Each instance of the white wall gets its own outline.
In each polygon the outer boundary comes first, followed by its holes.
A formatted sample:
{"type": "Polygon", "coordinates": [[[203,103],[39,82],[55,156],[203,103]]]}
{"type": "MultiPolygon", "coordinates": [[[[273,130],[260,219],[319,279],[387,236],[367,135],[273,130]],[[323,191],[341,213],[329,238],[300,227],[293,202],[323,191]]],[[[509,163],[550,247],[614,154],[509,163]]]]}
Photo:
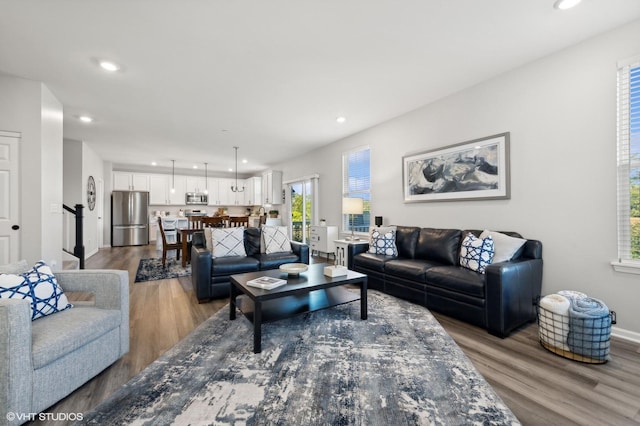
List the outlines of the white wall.
{"type": "Polygon", "coordinates": [[[372,186],[372,215],[384,216],[384,223],[423,226],[507,230],[517,231],[526,237],[542,240],[544,265],[543,295],[562,289],[579,290],[605,301],[618,315],[618,328],[640,334],[640,317],[637,306],[640,295],[640,280],[639,276],[613,272],[610,262],[617,258],[616,225],[616,61],[640,54],[640,20],[631,24],[520,68],[289,162],[273,167],[284,170],[284,181],[315,172],[320,173],[320,216],[327,218],[330,224],[340,224],[341,182],[341,158],[343,151],[368,144],[371,148],[372,186]],[[402,196],[402,155],[413,153],[495,134],[511,132],[511,200],[403,204],[402,196]]]}
{"type": "Polygon", "coordinates": [[[65,139],[63,142],[63,201],[65,205],[73,208],[77,203],[82,203],[82,197],[81,199],[82,189],[82,142],[78,141],[65,139]]]}
{"type": "MultiPolygon", "coordinates": [[[[41,231],[41,258],[51,263],[53,269],[62,269],[63,224],[62,211],[63,187],[63,110],[62,105],[54,96],[44,84],[40,84],[41,90],[41,141],[40,150],[41,154],[39,191],[42,202],[41,231]]],[[[28,167],[33,171],[32,164],[28,167]]]]}
{"type": "MultiPolygon", "coordinates": [[[[84,235],[85,259],[98,252],[99,246],[99,235],[103,234],[104,221],[99,221],[100,203],[104,203],[101,194],[97,194],[96,208],[92,211],[88,208],[87,197],[87,183],[89,176],[93,176],[97,189],[100,187],[99,182],[104,180],[103,167],[104,163],[94,150],[84,142],[72,140],[64,140],[64,201],[66,205],[73,208],[77,204],[83,204],[84,208],[84,235]]],[[[73,220],[70,224],[73,229],[71,234],[75,235],[75,224],[73,220]]]]}
{"type": "Polygon", "coordinates": [[[62,216],[61,212],[62,198],[62,106],[45,86],[38,82],[0,74],[0,129],[22,133],[19,151],[20,159],[20,237],[21,245],[19,257],[27,259],[31,263],[41,259],[49,262],[53,261],[61,268],[62,246],[62,216]]]}
{"type": "Polygon", "coordinates": [[[99,219],[100,210],[100,204],[103,203],[103,194],[97,194],[96,201],[96,207],[92,212],[88,207],[86,189],[87,191],[87,183],[89,176],[93,176],[96,183],[96,189],[100,191],[100,181],[104,182],[103,161],[92,148],[83,142],[82,159],[83,170],[82,171],[82,193],[80,201],[85,207],[85,220],[84,235],[85,253],[87,258],[98,252],[99,246],[99,241],[98,234],[103,233],[104,221],[99,219]]]}

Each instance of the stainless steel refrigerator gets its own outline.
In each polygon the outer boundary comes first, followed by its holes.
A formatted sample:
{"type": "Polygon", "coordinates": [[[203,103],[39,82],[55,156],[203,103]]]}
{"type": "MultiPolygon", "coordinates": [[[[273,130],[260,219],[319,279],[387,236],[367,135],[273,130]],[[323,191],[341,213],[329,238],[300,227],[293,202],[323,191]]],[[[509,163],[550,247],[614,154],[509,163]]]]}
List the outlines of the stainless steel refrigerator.
{"type": "Polygon", "coordinates": [[[113,191],[111,197],[112,201],[111,216],[112,231],[111,232],[111,246],[115,247],[120,246],[124,246],[145,245],[149,244],[149,216],[148,212],[149,200],[149,192],[145,191],[113,191]]]}

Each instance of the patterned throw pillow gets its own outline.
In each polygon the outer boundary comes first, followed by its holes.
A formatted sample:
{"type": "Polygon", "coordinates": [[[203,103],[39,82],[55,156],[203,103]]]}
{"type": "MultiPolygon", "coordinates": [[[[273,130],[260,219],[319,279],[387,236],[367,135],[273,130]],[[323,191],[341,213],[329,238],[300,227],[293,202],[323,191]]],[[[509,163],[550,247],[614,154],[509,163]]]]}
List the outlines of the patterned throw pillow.
{"type": "Polygon", "coordinates": [[[494,243],[491,236],[483,239],[477,238],[471,233],[469,233],[462,242],[460,256],[460,265],[468,269],[484,274],[487,266],[491,264],[494,256],[494,243]]]}
{"type": "Polygon", "coordinates": [[[0,298],[11,298],[28,300],[31,304],[32,312],[32,320],[64,310],[73,307],[69,302],[62,289],[58,284],[55,276],[49,267],[42,261],[38,261],[31,270],[21,274],[0,274],[0,298]]]}
{"type": "Polygon", "coordinates": [[[212,257],[215,258],[237,256],[246,256],[246,253],[244,245],[244,227],[237,227],[233,228],[211,228],[211,249],[212,257]]]}
{"type": "Polygon", "coordinates": [[[369,253],[393,256],[397,256],[398,254],[397,248],[395,242],[396,232],[396,228],[384,228],[372,228],[370,236],[370,244],[369,253]]]}
{"type": "Polygon", "coordinates": [[[263,240],[266,254],[285,252],[291,252],[292,250],[288,235],[288,230],[287,226],[262,226],[262,232],[263,240]]]}

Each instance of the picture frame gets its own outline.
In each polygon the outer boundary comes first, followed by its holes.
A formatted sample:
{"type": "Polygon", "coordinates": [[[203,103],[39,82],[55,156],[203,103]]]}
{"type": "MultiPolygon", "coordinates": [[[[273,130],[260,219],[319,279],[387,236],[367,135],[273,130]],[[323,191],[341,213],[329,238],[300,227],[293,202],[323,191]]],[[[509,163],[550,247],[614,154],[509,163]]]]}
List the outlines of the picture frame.
{"type": "Polygon", "coordinates": [[[509,154],[510,132],[498,134],[409,155],[403,156],[403,184],[404,202],[458,201],[500,199],[510,199],[510,177],[509,154]]]}

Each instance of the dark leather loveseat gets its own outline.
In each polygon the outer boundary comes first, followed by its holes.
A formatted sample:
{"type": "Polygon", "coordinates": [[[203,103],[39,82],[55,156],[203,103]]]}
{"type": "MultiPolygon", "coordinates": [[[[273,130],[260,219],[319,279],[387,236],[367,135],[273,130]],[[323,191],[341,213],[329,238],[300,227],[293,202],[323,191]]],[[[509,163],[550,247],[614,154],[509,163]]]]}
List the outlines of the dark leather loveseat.
{"type": "Polygon", "coordinates": [[[247,256],[240,256],[212,258],[210,250],[206,248],[204,234],[200,232],[194,233],[191,254],[192,282],[199,302],[222,298],[229,297],[230,275],[257,271],[262,270],[277,269],[280,265],[288,263],[309,263],[309,249],[308,245],[290,240],[292,252],[270,253],[271,254],[261,253],[260,247],[261,241],[261,228],[246,228],[244,232],[244,245],[247,256]]]}
{"type": "MultiPolygon", "coordinates": [[[[536,305],[541,293],[542,271],[542,243],[535,240],[527,240],[510,261],[490,264],[482,274],[460,266],[459,256],[462,239],[470,232],[477,236],[483,231],[473,230],[441,229],[398,226],[396,234],[397,257],[363,252],[369,249],[367,244],[350,245],[349,268],[368,275],[368,287],[415,302],[431,309],[487,329],[489,333],[504,338],[513,330],[525,324],[536,320],[536,305]]],[[[522,238],[518,233],[502,232],[513,237],[522,238]]]]}

